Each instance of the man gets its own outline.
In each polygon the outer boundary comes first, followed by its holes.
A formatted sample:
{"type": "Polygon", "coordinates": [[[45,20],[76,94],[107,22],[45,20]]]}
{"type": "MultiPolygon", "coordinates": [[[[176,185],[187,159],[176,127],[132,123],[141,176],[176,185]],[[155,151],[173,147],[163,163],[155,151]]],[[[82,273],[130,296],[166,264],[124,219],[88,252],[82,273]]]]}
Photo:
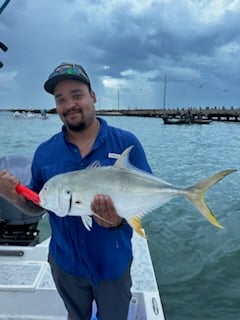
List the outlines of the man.
{"type": "MultiPolygon", "coordinates": [[[[96,195],[92,203],[92,211],[105,220],[95,217],[91,231],[86,230],[80,217],[68,216],[61,218],[49,211],[49,216],[52,232],[49,250],[49,261],[56,287],[64,302],[71,320],[87,320],[91,319],[92,301],[96,300],[98,320],[126,320],[131,296],[130,290],[131,286],[130,270],[132,258],[132,249],[131,244],[132,230],[130,226],[118,216],[111,199],[106,195],[96,195]]],[[[105,120],[96,117],[95,108],[96,97],[87,74],[81,65],[62,63],[50,75],[44,86],[46,91],[54,95],[58,114],[63,123],[62,131],[58,133],[38,147],[33,158],[32,169],[32,177],[30,186],[34,191],[39,192],[46,181],[57,174],[71,171],[84,169],[98,160],[102,165],[113,165],[119,155],[129,146],[134,145],[130,155],[130,162],[140,169],[151,172],[142,147],[137,138],[129,132],[109,126],[105,120]]],[[[8,172],[4,171],[0,173],[0,194],[27,213],[39,214],[41,210],[15,192],[15,188],[19,181],[8,172]]]]}

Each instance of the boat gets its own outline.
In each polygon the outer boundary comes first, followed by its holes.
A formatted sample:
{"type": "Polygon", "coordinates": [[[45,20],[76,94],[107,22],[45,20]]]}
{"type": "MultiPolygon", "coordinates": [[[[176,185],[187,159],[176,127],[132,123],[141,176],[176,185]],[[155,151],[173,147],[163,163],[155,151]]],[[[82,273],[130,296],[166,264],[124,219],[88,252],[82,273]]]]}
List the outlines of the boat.
{"type": "Polygon", "coordinates": [[[39,119],[46,120],[48,118],[46,114],[46,112],[42,112],[41,110],[41,114],[36,114],[30,111],[26,112],[26,111],[19,112],[21,111],[15,111],[12,113],[13,117],[17,118],[26,119],[39,119]]]}
{"type": "Polygon", "coordinates": [[[190,124],[190,122],[187,122],[185,119],[177,118],[164,117],[162,118],[164,123],[164,124],[173,125],[171,124],[175,125],[186,124],[190,124]]]}
{"type": "MultiPolygon", "coordinates": [[[[40,223],[47,213],[37,217],[31,217],[26,215],[4,199],[0,197],[0,320],[67,320],[67,312],[63,303],[56,290],[47,260],[49,237],[41,240],[41,236],[40,223]]],[[[164,313],[147,241],[134,232],[132,243],[133,245],[133,263],[131,271],[133,283],[132,290],[132,297],[129,309],[128,320],[165,320],[164,313]]],[[[30,170],[32,158],[25,156],[7,156],[0,159],[0,170],[7,169],[20,178],[22,183],[27,184],[30,178],[30,170]]],[[[92,315],[92,320],[97,320],[96,313],[96,306],[93,302],[92,315]]]]}
{"type": "Polygon", "coordinates": [[[171,125],[179,125],[184,124],[182,125],[199,124],[209,124],[213,121],[212,120],[201,118],[187,118],[183,117],[179,118],[175,117],[169,117],[163,116],[165,117],[162,117],[164,124],[171,125]]]}
{"type": "Polygon", "coordinates": [[[191,122],[194,124],[209,124],[213,121],[212,120],[206,119],[200,119],[196,118],[191,122]]]}

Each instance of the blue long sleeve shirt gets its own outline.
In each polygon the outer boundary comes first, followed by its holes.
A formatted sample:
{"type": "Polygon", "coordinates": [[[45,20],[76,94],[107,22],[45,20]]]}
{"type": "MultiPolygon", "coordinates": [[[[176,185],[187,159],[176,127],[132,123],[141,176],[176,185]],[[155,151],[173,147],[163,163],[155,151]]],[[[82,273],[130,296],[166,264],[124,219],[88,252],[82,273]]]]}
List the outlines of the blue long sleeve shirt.
{"type": "MultiPolygon", "coordinates": [[[[93,219],[93,225],[90,232],[84,226],[80,217],[72,216],[59,217],[53,212],[49,212],[49,217],[51,228],[51,236],[49,252],[52,257],[63,270],[73,275],[84,277],[96,285],[100,280],[112,280],[121,276],[126,269],[132,258],[132,247],[131,243],[132,231],[131,227],[127,224],[120,228],[106,228],[99,226],[93,219]]],[[[66,130],[64,126],[61,131],[39,146],[36,151],[33,159],[32,170],[32,176],[30,187],[38,193],[48,179],[58,174],[86,168],[97,160],[103,166],[113,165],[116,160],[115,154],[120,154],[128,147],[132,145],[134,146],[130,154],[130,162],[135,166],[147,172],[151,172],[150,168],[143,149],[137,138],[130,132],[117,128],[108,125],[105,120],[99,118],[100,124],[100,130],[90,153],[83,158],[77,146],[67,141],[66,136],[66,130]]]]}

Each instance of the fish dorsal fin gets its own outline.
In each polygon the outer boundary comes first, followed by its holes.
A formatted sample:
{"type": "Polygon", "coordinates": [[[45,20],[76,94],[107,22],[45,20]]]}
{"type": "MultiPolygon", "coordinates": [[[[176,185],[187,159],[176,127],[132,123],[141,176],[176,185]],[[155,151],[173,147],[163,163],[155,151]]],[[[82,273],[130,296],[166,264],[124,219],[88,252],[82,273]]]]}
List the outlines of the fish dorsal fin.
{"type": "Polygon", "coordinates": [[[129,155],[133,147],[134,146],[131,146],[129,147],[123,151],[116,161],[114,165],[114,167],[124,168],[128,168],[132,167],[132,166],[129,161],[129,155]]]}
{"type": "Polygon", "coordinates": [[[101,167],[101,164],[99,160],[97,160],[95,161],[88,166],[87,165],[87,169],[92,168],[96,168],[101,167]]]}
{"type": "Polygon", "coordinates": [[[143,227],[142,229],[141,218],[138,216],[133,216],[135,217],[128,218],[127,221],[130,226],[142,237],[146,239],[146,237],[143,227]]]}
{"type": "MultiPolygon", "coordinates": [[[[113,167],[120,168],[120,169],[122,168],[130,170],[135,173],[139,174],[146,177],[151,177],[151,179],[155,179],[158,181],[160,181],[160,179],[147,172],[140,169],[131,164],[129,160],[129,155],[131,151],[134,146],[132,145],[124,150],[120,156],[118,158],[114,164],[113,167]]],[[[162,181],[163,183],[165,182],[163,181],[162,181]]]]}
{"type": "Polygon", "coordinates": [[[81,217],[83,224],[88,231],[91,231],[92,225],[92,217],[88,215],[85,215],[81,216],[81,217]]]}
{"type": "Polygon", "coordinates": [[[142,175],[148,176],[150,175],[146,172],[134,166],[130,163],[129,158],[130,153],[134,146],[132,145],[125,149],[120,155],[114,164],[114,167],[127,169],[132,171],[136,173],[138,173],[142,175]]]}

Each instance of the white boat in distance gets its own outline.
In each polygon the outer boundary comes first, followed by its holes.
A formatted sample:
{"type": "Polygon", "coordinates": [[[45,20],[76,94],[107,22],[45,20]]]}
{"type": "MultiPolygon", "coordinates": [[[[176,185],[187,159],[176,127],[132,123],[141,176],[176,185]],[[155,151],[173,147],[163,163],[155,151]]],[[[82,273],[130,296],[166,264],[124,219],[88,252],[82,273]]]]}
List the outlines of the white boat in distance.
{"type": "Polygon", "coordinates": [[[45,109],[42,109],[40,114],[37,114],[30,111],[26,112],[26,111],[19,112],[21,111],[16,111],[12,113],[13,117],[23,119],[40,119],[45,120],[49,117],[47,117],[45,109]]]}
{"type": "MultiPolygon", "coordinates": [[[[33,217],[27,216],[6,201],[0,197],[0,320],[67,320],[67,312],[63,303],[56,290],[47,260],[49,238],[39,243],[38,241],[39,237],[38,224],[41,217],[33,217]]],[[[134,257],[131,271],[133,283],[132,290],[132,298],[129,309],[128,320],[165,320],[164,314],[156,280],[147,242],[147,241],[135,233],[132,240],[134,257]]],[[[20,178],[23,183],[27,184],[29,179],[31,159],[26,157],[8,156],[0,159],[0,170],[4,168],[9,170],[14,174],[20,178]]],[[[97,320],[96,315],[96,307],[93,303],[92,320],[97,320]]]]}

